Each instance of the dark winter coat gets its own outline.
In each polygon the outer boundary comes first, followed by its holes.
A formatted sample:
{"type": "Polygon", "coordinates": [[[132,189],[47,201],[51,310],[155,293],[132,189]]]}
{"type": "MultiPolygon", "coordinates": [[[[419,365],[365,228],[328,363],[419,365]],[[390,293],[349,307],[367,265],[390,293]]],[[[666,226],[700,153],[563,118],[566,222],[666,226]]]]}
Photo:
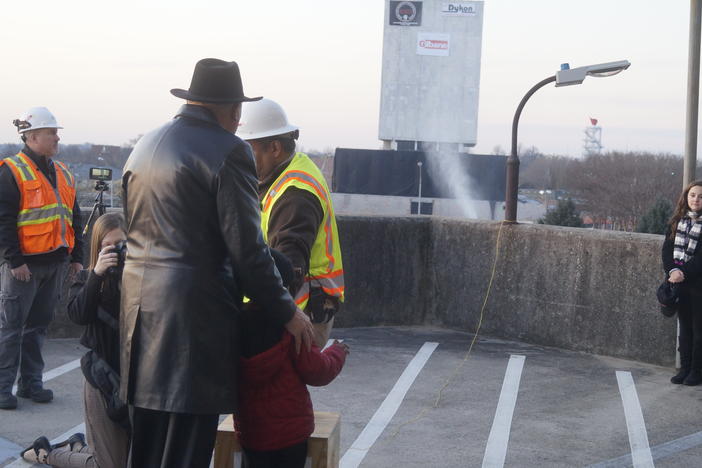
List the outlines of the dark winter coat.
{"type": "MultiPolygon", "coordinates": [[[[86,327],[80,341],[82,345],[92,350],[109,364],[119,374],[119,339],[117,326],[119,318],[120,296],[119,279],[111,275],[99,276],[91,270],[82,270],[71,287],[70,294],[71,299],[67,310],[69,318],[72,322],[86,327]]],[[[83,373],[90,382],[90,370],[84,368],[83,373]]]]}
{"type": "Polygon", "coordinates": [[[120,383],[119,370],[119,360],[120,356],[119,343],[120,279],[120,275],[107,273],[103,276],[97,275],[91,270],[82,270],[71,288],[71,299],[68,306],[68,316],[74,323],[86,326],[81,339],[81,344],[90,349],[81,359],[81,368],[87,382],[94,388],[98,389],[104,400],[105,411],[112,420],[126,428],[129,427],[127,407],[118,395],[120,383]]]}
{"type": "Polygon", "coordinates": [[[281,326],[291,319],[297,307],[282,284],[261,233],[255,162],[250,146],[220,126],[211,112],[201,106],[183,105],[173,120],[142,137],[131,154],[124,168],[123,189],[129,248],[122,281],[121,350],[122,399],[138,407],[155,410],[196,414],[228,413],[235,411],[237,380],[239,345],[238,311],[244,293],[261,305],[273,323],[281,326]]]}
{"type": "Polygon", "coordinates": [[[344,364],[346,355],[341,345],[335,344],[322,351],[314,344],[309,352],[303,349],[297,354],[292,336],[285,331],[281,340],[273,347],[250,358],[241,358],[240,411],[235,414],[236,426],[242,446],[248,449],[258,451],[269,451],[282,449],[306,440],[314,430],[314,417],[312,403],[306,385],[323,386],[331,382],[340,372],[344,364]]]}
{"type": "Polygon", "coordinates": [[[662,244],[661,256],[663,267],[667,276],[675,268],[679,269],[683,272],[685,279],[682,284],[684,294],[691,293],[698,295],[702,295],[702,251],[699,243],[696,249],[694,255],[685,265],[676,265],[673,258],[674,244],[674,240],[670,238],[670,226],[665,233],[664,243],[662,244]]]}

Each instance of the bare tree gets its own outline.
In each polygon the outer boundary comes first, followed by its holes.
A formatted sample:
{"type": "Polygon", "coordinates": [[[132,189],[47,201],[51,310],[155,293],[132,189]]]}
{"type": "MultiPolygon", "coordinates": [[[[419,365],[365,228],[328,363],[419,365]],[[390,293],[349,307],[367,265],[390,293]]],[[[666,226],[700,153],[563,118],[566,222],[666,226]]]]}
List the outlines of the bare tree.
{"type": "Polygon", "coordinates": [[[588,156],[581,160],[574,160],[570,170],[567,184],[579,200],[582,208],[592,216],[596,224],[605,224],[615,226],[623,230],[633,230],[641,216],[648,212],[656,199],[661,197],[674,203],[680,190],[680,180],[682,176],[682,158],[670,155],[659,155],[647,153],[632,153],[610,152],[605,154],[588,156]]]}

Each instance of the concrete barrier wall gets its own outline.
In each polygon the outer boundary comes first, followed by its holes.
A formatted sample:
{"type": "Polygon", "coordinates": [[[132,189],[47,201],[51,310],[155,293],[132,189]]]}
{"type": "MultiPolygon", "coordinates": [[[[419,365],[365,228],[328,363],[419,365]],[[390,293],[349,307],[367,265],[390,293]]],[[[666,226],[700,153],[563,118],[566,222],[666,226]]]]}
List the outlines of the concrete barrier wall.
{"type": "Polygon", "coordinates": [[[666,365],[674,364],[675,320],[664,318],[658,311],[654,290],[663,278],[659,259],[662,236],[535,225],[505,225],[500,234],[500,223],[429,218],[396,218],[350,217],[340,219],[341,241],[344,255],[348,301],[336,324],[340,327],[378,325],[433,325],[475,332],[490,281],[499,233],[499,253],[489,297],[484,312],[481,335],[491,336],[666,365]]]}
{"type": "MultiPolygon", "coordinates": [[[[493,280],[483,317],[481,335],[503,338],[666,365],[674,364],[675,320],[664,318],[658,311],[654,290],[663,278],[659,259],[662,236],[535,225],[504,225],[500,233],[500,222],[468,221],[431,217],[344,217],[338,220],[344,259],[348,299],[334,326],[343,327],[386,325],[433,325],[475,332],[490,281],[499,237],[499,251],[493,280]]],[[[60,307],[50,333],[54,336],[76,336],[81,331],[66,320],[65,305],[60,307]]]]}

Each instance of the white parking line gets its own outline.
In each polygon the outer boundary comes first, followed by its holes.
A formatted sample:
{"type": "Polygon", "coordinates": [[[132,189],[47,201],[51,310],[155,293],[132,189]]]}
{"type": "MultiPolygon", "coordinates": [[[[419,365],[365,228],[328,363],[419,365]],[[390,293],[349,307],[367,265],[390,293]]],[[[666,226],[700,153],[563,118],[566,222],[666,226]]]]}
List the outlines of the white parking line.
{"type": "Polygon", "coordinates": [[[651,453],[645,424],[640,404],[631,372],[617,371],[616,376],[623,404],[628,433],[631,450],[631,457],[634,468],[653,468],[654,465],[651,453]]]}
{"type": "MultiPolygon", "coordinates": [[[[44,383],[77,368],[80,367],[80,358],[75,360],[67,363],[44,373],[42,377],[44,383]]],[[[14,385],[12,389],[12,393],[16,393],[17,389],[17,385],[14,385]]]]}
{"type": "Polygon", "coordinates": [[[343,468],[354,468],[358,467],[370,449],[392,419],[399,408],[407,392],[422,369],[438,345],[434,342],[426,342],[410,362],[390,392],[357,438],[343,456],[339,466],[343,468]]]}
{"type": "MultiPolygon", "coordinates": [[[[80,432],[85,434],[85,423],[81,423],[62,434],[58,436],[50,441],[51,444],[55,444],[63,441],[75,433],[80,432]]],[[[34,467],[38,465],[29,463],[22,459],[19,459],[6,466],[6,468],[15,467],[34,467]]]]}
{"type": "Polygon", "coordinates": [[[511,355],[508,363],[493,423],[488,439],[482,465],[483,468],[501,468],[504,466],[514,410],[518,393],[525,357],[522,355],[511,355]]]}

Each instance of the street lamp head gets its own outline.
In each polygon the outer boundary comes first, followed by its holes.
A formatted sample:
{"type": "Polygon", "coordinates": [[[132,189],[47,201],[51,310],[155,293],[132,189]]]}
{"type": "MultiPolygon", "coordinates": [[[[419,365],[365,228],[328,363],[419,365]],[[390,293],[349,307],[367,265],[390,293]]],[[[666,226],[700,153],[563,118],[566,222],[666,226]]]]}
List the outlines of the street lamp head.
{"type": "Polygon", "coordinates": [[[611,62],[574,68],[572,69],[566,64],[561,65],[561,70],[556,73],[556,87],[581,84],[587,76],[600,77],[605,77],[614,75],[630,67],[630,62],[627,60],[622,60],[620,61],[611,62]]]}
{"type": "Polygon", "coordinates": [[[423,162],[419,161],[418,160],[417,165],[421,168],[423,166],[423,162]]]}

